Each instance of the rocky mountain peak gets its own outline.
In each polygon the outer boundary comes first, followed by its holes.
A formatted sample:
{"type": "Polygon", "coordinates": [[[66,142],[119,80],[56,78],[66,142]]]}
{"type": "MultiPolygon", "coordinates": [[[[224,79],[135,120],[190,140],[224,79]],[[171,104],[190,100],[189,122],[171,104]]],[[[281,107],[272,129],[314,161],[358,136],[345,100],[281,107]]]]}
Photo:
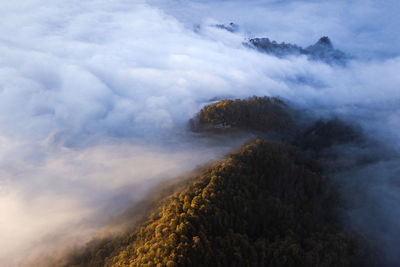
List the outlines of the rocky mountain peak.
{"type": "Polygon", "coordinates": [[[333,48],[333,46],[331,40],[328,38],[330,37],[324,36],[322,37],[321,37],[315,45],[323,46],[331,48],[333,48]]]}

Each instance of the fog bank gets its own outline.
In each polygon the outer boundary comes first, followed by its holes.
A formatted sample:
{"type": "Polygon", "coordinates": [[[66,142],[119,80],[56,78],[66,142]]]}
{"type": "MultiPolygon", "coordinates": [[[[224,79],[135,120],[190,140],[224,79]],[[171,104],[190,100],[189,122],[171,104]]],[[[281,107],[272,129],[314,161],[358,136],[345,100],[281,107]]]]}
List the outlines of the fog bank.
{"type": "MultiPolygon", "coordinates": [[[[186,123],[206,102],[215,97],[243,98],[253,95],[278,96],[300,108],[310,110],[317,116],[337,115],[359,123],[367,134],[395,151],[399,149],[400,112],[399,37],[395,35],[400,7],[396,1],[275,1],[137,1],[119,0],[111,2],[102,0],[72,1],[18,0],[0,5],[0,12],[3,22],[0,27],[0,212],[3,216],[0,220],[0,263],[8,264],[19,260],[30,247],[45,248],[55,240],[59,241],[84,239],[109,218],[144,196],[146,191],[157,181],[178,175],[198,165],[225,153],[236,144],[195,141],[186,131],[186,123]],[[265,37],[306,46],[314,43],[323,35],[329,35],[335,47],[355,57],[345,67],[310,61],[304,55],[279,58],[257,52],[242,45],[250,37],[265,37]],[[213,26],[232,22],[239,24],[239,31],[233,33],[213,26]]],[[[383,171],[374,176],[376,182],[362,193],[395,211],[380,218],[387,237],[398,225],[394,215],[398,213],[398,183],[395,177],[389,181],[390,195],[380,191],[381,179],[388,181],[383,171]]],[[[363,220],[366,211],[356,215],[363,220]]]]}

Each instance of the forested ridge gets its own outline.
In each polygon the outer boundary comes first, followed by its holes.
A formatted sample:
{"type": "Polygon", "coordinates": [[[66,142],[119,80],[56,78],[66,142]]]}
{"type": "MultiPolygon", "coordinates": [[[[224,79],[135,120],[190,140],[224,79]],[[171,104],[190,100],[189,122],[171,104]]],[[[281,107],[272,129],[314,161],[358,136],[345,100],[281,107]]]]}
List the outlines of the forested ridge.
{"type": "Polygon", "coordinates": [[[262,97],[253,97],[246,99],[239,99],[233,100],[229,99],[220,101],[214,104],[206,106],[201,110],[193,123],[196,130],[224,129],[228,128],[248,129],[261,132],[272,131],[281,133],[289,131],[293,126],[293,121],[290,112],[290,108],[283,101],[278,98],[262,97]]]}
{"type": "MultiPolygon", "coordinates": [[[[157,202],[152,211],[141,224],[119,237],[105,238],[88,246],[78,253],[71,255],[57,265],[62,266],[252,266],[372,266],[371,257],[358,236],[344,228],[338,220],[339,199],[334,186],[322,175],[317,161],[303,158],[302,146],[264,140],[258,138],[250,141],[225,159],[204,170],[198,175],[188,180],[188,184],[174,193],[157,202]]],[[[233,125],[233,127],[251,127],[256,125],[256,129],[262,131],[287,129],[292,123],[291,118],[283,108],[285,104],[278,99],[262,98],[252,98],[241,101],[226,100],[203,108],[199,115],[199,123],[203,125],[233,125]],[[252,122],[257,120],[262,122],[259,127],[252,122]],[[240,108],[244,113],[236,113],[235,108],[240,108]],[[283,117],[285,121],[278,120],[283,117]]],[[[312,140],[306,138],[308,147],[312,144],[312,140]]],[[[325,124],[319,122],[318,130],[325,124]]],[[[314,136],[319,131],[313,130],[314,136]]]]}

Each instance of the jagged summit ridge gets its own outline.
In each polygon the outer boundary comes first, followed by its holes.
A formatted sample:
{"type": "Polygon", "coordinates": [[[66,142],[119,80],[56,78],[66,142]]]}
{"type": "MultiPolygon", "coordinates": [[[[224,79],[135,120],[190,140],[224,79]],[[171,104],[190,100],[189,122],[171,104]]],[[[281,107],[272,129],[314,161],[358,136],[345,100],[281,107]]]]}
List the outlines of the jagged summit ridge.
{"type": "MultiPolygon", "coordinates": [[[[352,57],[339,50],[334,48],[331,39],[327,36],[323,36],[314,44],[304,48],[295,44],[287,43],[283,42],[279,43],[266,37],[258,38],[252,38],[243,43],[243,45],[257,50],[261,52],[270,54],[281,58],[292,55],[306,55],[311,60],[324,62],[329,64],[346,65],[347,61],[352,57]]],[[[239,32],[239,25],[232,22],[225,24],[214,24],[210,26],[232,33],[236,33],[239,32]]],[[[195,32],[199,32],[200,28],[200,25],[195,25],[195,32]]]]}
{"type": "Polygon", "coordinates": [[[324,61],[328,63],[340,63],[344,64],[348,58],[348,56],[343,52],[334,48],[331,41],[328,37],[324,36],[324,37],[320,38],[318,42],[313,45],[310,46],[305,49],[309,54],[308,54],[310,59],[315,60],[320,60],[324,61]]]}
{"type": "Polygon", "coordinates": [[[321,37],[315,45],[322,46],[326,47],[333,48],[333,46],[331,40],[330,41],[329,37],[325,36],[323,37],[321,37]]]}
{"type": "Polygon", "coordinates": [[[271,54],[278,57],[283,57],[291,55],[306,55],[311,60],[321,61],[325,62],[329,64],[345,64],[350,57],[343,52],[334,48],[332,43],[328,36],[323,36],[313,45],[303,48],[295,44],[285,43],[286,42],[278,43],[275,41],[270,41],[269,38],[254,38],[249,40],[249,46],[255,48],[259,51],[265,53],[271,54]]]}

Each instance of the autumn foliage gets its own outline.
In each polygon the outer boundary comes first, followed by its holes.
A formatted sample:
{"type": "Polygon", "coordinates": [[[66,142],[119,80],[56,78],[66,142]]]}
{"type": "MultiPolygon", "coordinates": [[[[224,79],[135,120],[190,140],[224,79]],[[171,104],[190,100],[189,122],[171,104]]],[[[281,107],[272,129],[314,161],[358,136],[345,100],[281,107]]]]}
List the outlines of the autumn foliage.
{"type": "Polygon", "coordinates": [[[283,132],[288,130],[293,126],[293,122],[289,112],[289,107],[281,100],[277,98],[263,97],[254,97],[242,100],[238,99],[234,100],[223,100],[213,104],[205,106],[199,113],[197,117],[198,123],[197,127],[199,130],[220,129],[228,128],[249,129],[256,131],[268,131],[283,132]]]}
{"type": "Polygon", "coordinates": [[[285,141],[269,141],[258,139],[250,141],[225,159],[202,171],[199,175],[186,180],[186,185],[157,201],[144,221],[122,236],[92,241],[85,249],[68,257],[58,266],[133,266],[137,267],[212,266],[253,266],[294,267],[298,266],[319,267],[372,266],[366,248],[361,246],[360,237],[345,229],[338,219],[339,200],[334,187],[320,172],[317,161],[318,157],[305,157],[311,150],[320,151],[336,144],[342,144],[358,140],[357,133],[348,125],[336,120],[316,122],[304,130],[295,125],[293,115],[285,103],[276,98],[254,97],[243,100],[224,100],[204,107],[196,117],[196,130],[221,129],[223,133],[238,129],[262,133],[272,132],[284,134],[296,127],[297,133],[285,141]]]}
{"type": "Polygon", "coordinates": [[[336,220],[337,199],[335,193],[313,165],[302,161],[291,148],[259,140],[255,140],[230,156],[224,161],[206,170],[187,187],[165,199],[143,225],[119,240],[106,242],[95,250],[96,255],[88,253],[85,257],[75,259],[69,266],[231,266],[355,266],[359,263],[361,253],[352,237],[340,228],[336,220]]]}

